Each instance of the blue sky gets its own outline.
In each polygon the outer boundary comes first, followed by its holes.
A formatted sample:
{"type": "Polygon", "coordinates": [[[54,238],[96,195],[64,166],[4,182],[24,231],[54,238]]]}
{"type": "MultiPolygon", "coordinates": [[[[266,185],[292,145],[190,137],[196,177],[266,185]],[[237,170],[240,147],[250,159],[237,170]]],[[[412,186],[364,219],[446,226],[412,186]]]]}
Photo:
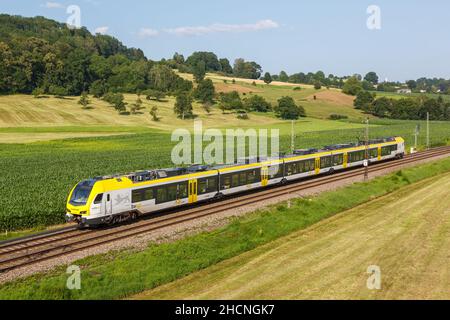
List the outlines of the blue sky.
{"type": "Polygon", "coordinates": [[[284,70],[290,73],[322,70],[327,74],[343,75],[376,71],[381,79],[400,80],[415,79],[422,76],[450,78],[450,43],[449,39],[450,23],[450,2],[443,0],[426,1],[386,0],[307,1],[283,0],[276,1],[256,0],[229,0],[225,1],[197,0],[186,1],[176,0],[169,1],[119,0],[54,0],[50,1],[32,0],[0,0],[0,12],[28,16],[40,15],[60,21],[65,22],[68,16],[65,9],[70,5],[78,5],[81,10],[81,23],[93,32],[97,30],[116,37],[128,46],[140,47],[150,59],[169,58],[176,51],[187,56],[194,51],[213,51],[220,57],[228,57],[231,61],[239,57],[256,61],[262,65],[264,70],[274,73],[284,70]],[[368,30],[366,22],[369,17],[367,10],[369,5],[378,5],[381,15],[381,30],[368,30]]]}

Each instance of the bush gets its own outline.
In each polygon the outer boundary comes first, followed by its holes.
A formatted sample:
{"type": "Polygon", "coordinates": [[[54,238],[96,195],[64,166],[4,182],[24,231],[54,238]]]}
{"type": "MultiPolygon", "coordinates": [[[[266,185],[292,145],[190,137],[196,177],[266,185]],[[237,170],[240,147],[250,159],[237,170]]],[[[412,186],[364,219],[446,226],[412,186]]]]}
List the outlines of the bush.
{"type": "Polygon", "coordinates": [[[295,120],[299,118],[300,117],[306,117],[305,109],[301,106],[297,106],[295,103],[294,99],[292,97],[286,96],[287,97],[283,97],[278,100],[278,104],[275,108],[275,112],[277,116],[283,119],[288,120],[295,120]]]}
{"type": "Polygon", "coordinates": [[[330,120],[337,120],[344,119],[348,119],[348,116],[339,114],[331,114],[329,117],[330,120]]]}
{"type": "Polygon", "coordinates": [[[244,105],[245,109],[250,111],[267,112],[271,110],[272,108],[271,104],[267,101],[261,96],[257,95],[255,95],[244,99],[244,105]]]}
{"type": "Polygon", "coordinates": [[[248,120],[249,118],[249,117],[246,111],[244,110],[238,110],[237,113],[237,118],[243,120],[248,120]]]}

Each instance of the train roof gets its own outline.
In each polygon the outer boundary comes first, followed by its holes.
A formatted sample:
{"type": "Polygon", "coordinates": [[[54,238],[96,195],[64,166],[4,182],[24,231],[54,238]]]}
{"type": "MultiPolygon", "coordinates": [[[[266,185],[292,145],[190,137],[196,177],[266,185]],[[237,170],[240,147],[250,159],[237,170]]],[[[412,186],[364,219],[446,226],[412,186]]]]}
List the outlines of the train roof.
{"type": "MultiPolygon", "coordinates": [[[[346,149],[365,145],[365,141],[361,141],[354,143],[346,143],[329,145],[319,149],[313,148],[295,150],[293,154],[288,155],[281,153],[276,157],[246,157],[238,158],[237,162],[232,164],[214,165],[216,166],[195,164],[188,167],[171,168],[147,170],[142,170],[125,174],[121,174],[95,177],[86,181],[94,182],[111,179],[116,179],[120,181],[123,178],[127,178],[136,183],[167,178],[172,177],[223,169],[230,168],[235,166],[258,163],[283,158],[288,158],[319,153],[346,149]]],[[[369,144],[379,144],[391,142],[395,142],[397,138],[395,137],[387,137],[383,138],[373,139],[369,140],[369,144]]]]}

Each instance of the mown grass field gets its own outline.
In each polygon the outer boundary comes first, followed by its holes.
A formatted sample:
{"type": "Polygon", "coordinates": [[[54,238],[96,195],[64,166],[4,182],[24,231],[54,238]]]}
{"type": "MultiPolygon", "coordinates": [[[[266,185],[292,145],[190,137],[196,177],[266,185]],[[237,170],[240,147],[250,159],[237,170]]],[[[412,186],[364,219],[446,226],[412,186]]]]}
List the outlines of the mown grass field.
{"type": "MultiPolygon", "coordinates": [[[[142,252],[121,251],[90,257],[73,263],[81,267],[81,290],[68,290],[66,286],[67,276],[65,266],[48,273],[36,275],[9,283],[0,286],[0,299],[111,299],[126,298],[143,291],[155,288],[244,253],[283,237],[305,228],[341,212],[427,178],[438,177],[450,171],[450,158],[436,162],[404,170],[392,175],[377,178],[369,182],[355,184],[335,191],[323,193],[314,197],[296,199],[289,209],[286,204],[280,204],[236,219],[230,224],[215,231],[202,233],[169,243],[152,244],[142,252]]],[[[347,218],[350,227],[366,216],[361,210],[357,221],[347,218]]],[[[406,216],[402,228],[407,228],[410,221],[414,221],[414,216],[406,216]]],[[[421,242],[416,242],[413,237],[411,243],[403,242],[421,249],[421,242]]],[[[388,213],[378,212],[381,220],[385,213],[387,220],[394,218],[388,213]]],[[[421,235],[422,238],[437,240],[442,239],[431,236],[436,232],[429,235],[421,235]]],[[[401,251],[403,246],[395,247],[395,241],[390,241],[391,247],[401,251]]],[[[427,233],[426,227],[419,229],[420,233],[427,233]]],[[[376,230],[383,220],[372,226],[376,230]]],[[[391,262],[396,260],[396,256],[388,256],[391,262]]],[[[327,256],[321,256],[322,261],[326,264],[327,256]]],[[[346,245],[352,245],[354,241],[347,240],[346,245]]],[[[324,239],[325,247],[332,245],[324,239]]],[[[427,222],[433,220],[433,216],[429,216],[427,222]]],[[[409,259],[414,262],[414,254],[409,259]]],[[[433,225],[440,226],[437,220],[433,225]]],[[[359,237],[364,237],[365,233],[361,233],[359,237]]],[[[357,272],[364,273],[365,269],[357,272]]]]}
{"type": "Polygon", "coordinates": [[[448,272],[450,244],[450,220],[447,203],[439,200],[450,198],[450,173],[424,180],[325,220],[305,230],[299,231],[233,258],[195,273],[182,279],[137,295],[134,299],[216,299],[223,300],[236,299],[240,300],[255,299],[438,299],[450,299],[450,276],[448,272]],[[380,266],[382,280],[380,290],[367,289],[367,268],[372,265],[380,266]]]}

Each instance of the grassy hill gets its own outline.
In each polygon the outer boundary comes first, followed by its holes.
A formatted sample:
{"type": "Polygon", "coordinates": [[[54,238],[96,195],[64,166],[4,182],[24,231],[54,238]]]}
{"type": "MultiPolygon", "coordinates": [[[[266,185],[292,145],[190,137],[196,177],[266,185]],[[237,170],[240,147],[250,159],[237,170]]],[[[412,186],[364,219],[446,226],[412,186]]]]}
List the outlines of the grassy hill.
{"type": "MultiPolygon", "coordinates": [[[[27,95],[0,96],[0,143],[25,143],[45,140],[112,135],[143,132],[154,129],[168,131],[181,127],[192,128],[192,120],[182,120],[176,117],[173,111],[175,98],[170,96],[161,101],[143,99],[143,109],[136,114],[120,115],[105,101],[91,97],[90,109],[84,110],[78,103],[79,97],[56,98],[49,95],[39,98],[27,95]],[[149,112],[154,105],[158,108],[159,121],[152,121],[149,112]]],[[[213,81],[217,92],[238,91],[243,98],[256,94],[263,96],[274,105],[281,96],[292,96],[298,104],[304,107],[308,116],[296,122],[296,132],[302,132],[362,128],[361,121],[364,115],[353,107],[353,97],[345,95],[337,90],[317,90],[307,85],[300,86],[281,82],[267,85],[260,80],[255,81],[247,79],[237,79],[233,84],[233,79],[213,74],[207,74],[213,81]],[[351,122],[332,121],[326,120],[332,112],[348,116],[351,122]]],[[[223,114],[216,104],[208,114],[199,103],[193,103],[195,119],[201,119],[205,128],[279,128],[283,134],[291,134],[291,122],[279,120],[273,113],[252,113],[249,120],[239,120],[233,112],[223,114]]],[[[125,94],[125,101],[131,105],[138,97],[134,94],[125,94]]],[[[191,81],[192,74],[178,74],[191,81]]]]}
{"type": "Polygon", "coordinates": [[[136,296],[137,299],[280,299],[450,299],[450,278],[448,273],[450,242],[450,223],[446,204],[438,200],[450,197],[450,173],[436,179],[426,180],[404,188],[396,192],[345,212],[323,221],[303,231],[299,231],[288,236],[163,286],[136,296]],[[366,285],[369,275],[366,271],[372,264],[381,268],[381,290],[369,290],[366,285]]]}

